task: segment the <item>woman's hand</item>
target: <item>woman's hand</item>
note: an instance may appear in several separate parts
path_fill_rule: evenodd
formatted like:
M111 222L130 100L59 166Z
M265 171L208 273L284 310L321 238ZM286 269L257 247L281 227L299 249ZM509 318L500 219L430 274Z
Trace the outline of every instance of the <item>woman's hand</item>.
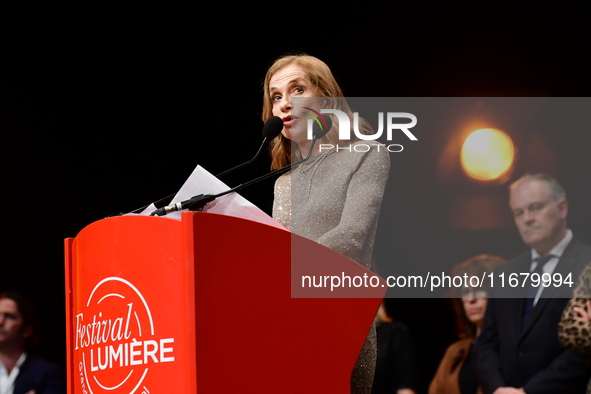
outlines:
M586 308L577 307L577 306L573 307L573 311L579 315L580 316L574 317L574 321L578 321L582 322L587 323L591 322L591 301L587 300L585 304Z

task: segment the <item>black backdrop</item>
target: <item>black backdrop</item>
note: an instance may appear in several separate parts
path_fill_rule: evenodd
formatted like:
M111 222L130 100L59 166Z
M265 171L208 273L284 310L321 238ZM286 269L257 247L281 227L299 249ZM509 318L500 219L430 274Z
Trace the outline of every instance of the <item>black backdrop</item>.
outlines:
M63 238L76 235L85 225L114 213L128 211L176 191L198 163L213 173L250 159L260 143L261 82L268 65L283 52L307 52L326 61L349 97L515 96L588 96L590 60L581 42L582 32L553 22L552 17L513 18L492 24L474 21L459 15L434 21L417 19L415 24L403 24L392 18L393 9L350 9L355 19L341 28L334 20L320 30L313 22L304 38L301 17L291 14L259 19L239 25L203 15L176 20L177 16L120 14L90 21L87 13L73 21L66 17L50 19L41 14L12 31L5 42L0 70L0 123L3 139L2 172L3 250L7 251L0 274L0 291L13 288L29 294L39 305L43 326L43 341L39 350L45 357L64 363ZM434 190L434 160L423 158L408 159L416 172L396 171L402 160L392 156L393 175L402 200L399 223L394 227L397 234L408 234L408 240L397 239L393 262L413 258L439 258L445 268L474 254L485 252L511 256L523 248L514 229L494 233L450 231ZM454 338L453 316L445 300L394 300L389 303L397 318L409 325L421 352L423 381L427 383L445 346ZM585 242L591 242L591 209L589 205L587 134L561 131L545 137L559 155L561 166L557 171L571 198L571 227ZM273 179L241 193L267 212L271 211ZM231 185L266 172L270 161L265 157L249 168L225 179ZM372 17L366 28L355 23ZM420 143L427 147L430 138L423 138ZM262 27L254 33L250 24Z

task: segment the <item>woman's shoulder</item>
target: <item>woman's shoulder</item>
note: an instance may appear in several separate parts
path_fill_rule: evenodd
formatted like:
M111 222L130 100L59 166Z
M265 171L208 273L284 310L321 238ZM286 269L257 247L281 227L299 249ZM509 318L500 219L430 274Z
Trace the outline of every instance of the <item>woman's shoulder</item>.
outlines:
M470 350L473 344L473 339L469 337L465 337L467 338L462 338L450 344L447 348L445 352L444 358L447 359L452 358L454 359L458 357L464 358Z
M465 337L457 340L451 344L449 345L448 349L459 349L470 348L475 340L471 337Z
M341 147L337 150L336 147L331 161L337 170L360 176L367 182L374 182L378 184L385 184L389 176L390 168L390 159L388 151L384 145L376 141L354 141L345 148Z
M292 173L293 172L289 171L279 176L275 181L275 187L290 187L291 183L291 175Z
M585 266L580 275L580 278L585 279L583 280L591 281L591 262Z

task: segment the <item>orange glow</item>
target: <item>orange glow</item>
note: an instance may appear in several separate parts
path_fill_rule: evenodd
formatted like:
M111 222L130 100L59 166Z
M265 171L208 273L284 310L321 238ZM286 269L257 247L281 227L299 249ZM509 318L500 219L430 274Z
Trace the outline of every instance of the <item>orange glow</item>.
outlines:
M501 177L510 170L514 160L515 149L511 139L508 135L501 131L495 129L488 128L475 131L467 137L462 147L461 154L461 163L464 170L469 176L477 180L488 181L497 179Z

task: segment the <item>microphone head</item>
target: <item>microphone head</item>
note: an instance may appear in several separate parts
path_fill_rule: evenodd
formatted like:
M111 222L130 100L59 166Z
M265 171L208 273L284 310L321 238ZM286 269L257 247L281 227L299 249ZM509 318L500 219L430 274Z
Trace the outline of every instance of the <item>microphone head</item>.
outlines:
M268 119L264 125L262 132L262 136L268 139L273 139L279 135L284 127L282 118L276 116L272 116L272 117Z
M320 115L318 118L319 122L320 120L321 125L318 124L318 122L313 122L313 135L315 139L320 139L324 137L332 127L332 121L330 117L326 114L325 115L325 116Z

